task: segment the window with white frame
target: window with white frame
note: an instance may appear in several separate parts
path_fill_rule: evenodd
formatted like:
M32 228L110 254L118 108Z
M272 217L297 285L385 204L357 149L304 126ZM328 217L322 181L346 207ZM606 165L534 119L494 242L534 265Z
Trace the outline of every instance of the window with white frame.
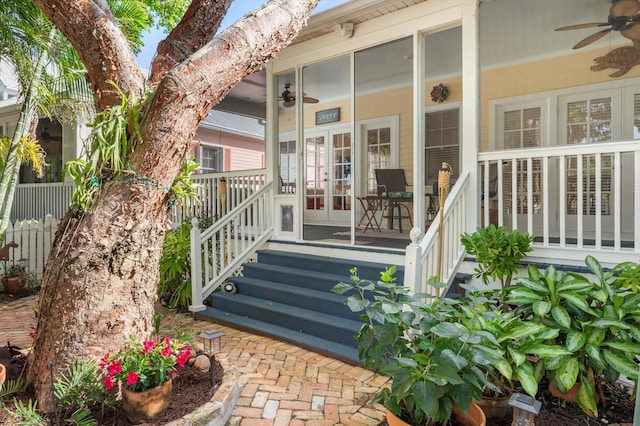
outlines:
M500 122L497 149L522 149L542 146L544 102L540 101L520 105L516 104L498 107L498 122ZM532 179L533 215L542 213L541 205L542 199L542 177L540 160L534 159L531 163L531 171L526 160L518 160L516 165L517 169L514 173L512 162L505 164L503 169L504 183L503 182L505 204L508 210L513 207L513 198L516 197L516 214L527 214L529 209L527 181L529 173L532 173ZM516 182L516 194L512 193L514 178Z
M200 169L202 173L208 173L223 172L223 162L224 148L215 146L210 146L203 145L201 148L201 169Z
M296 183L296 142L294 138L293 140L285 140L279 142L279 168L281 188L280 189L281 193L295 193Z
M425 153L425 176L426 182L437 181L439 172L443 162L448 163L451 167L453 173L452 177L457 178L459 174L460 166L459 142L460 132L459 108L445 110L426 113L426 130Z

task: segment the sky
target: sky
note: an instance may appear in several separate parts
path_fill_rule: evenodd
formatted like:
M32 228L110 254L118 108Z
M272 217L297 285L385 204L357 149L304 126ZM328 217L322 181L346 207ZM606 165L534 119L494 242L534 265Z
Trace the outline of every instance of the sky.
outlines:
M268 1L266 0L235 0L231 5L223 21L222 30L234 23L249 12L258 8ZM157 45L166 36L161 30L155 29L143 36L144 46L140 54L136 57L139 66L143 68L148 69L154 56ZM321 0L313 13L314 14L335 7L350 0Z

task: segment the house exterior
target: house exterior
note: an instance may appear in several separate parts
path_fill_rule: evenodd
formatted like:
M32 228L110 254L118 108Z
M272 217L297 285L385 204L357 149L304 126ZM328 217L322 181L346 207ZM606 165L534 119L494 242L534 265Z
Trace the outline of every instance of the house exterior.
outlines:
M589 0L353 0L313 16L295 42L248 80L261 91L254 104L235 105L255 118L266 95L264 175L255 188L272 184L268 202L251 210L268 209L268 233L251 239L289 250L347 256L337 248L350 249L349 256L407 264L409 282L416 281L412 274L435 275L435 262L427 259L442 231L447 265L438 264L450 275L465 265L458 235L490 222L535 235L533 260L580 266L587 254L595 254L605 265L640 258L640 143L640 68L637 64L640 26L632 21L614 28L612 24L636 12L635 2L617 2ZM379 194L374 170L382 168L404 169L413 203L405 203L411 214L403 214L403 234L389 217L388 206L370 204ZM444 205L443 228L431 218L432 208L439 209L441 199L434 192L443 162L451 166L453 185ZM196 137L195 153L215 142L215 131L211 138L199 133ZM382 235L401 237L409 248L390 248ZM363 216L371 212L382 230L363 229ZM311 234L319 228L329 230L334 237L326 245ZM207 151L212 163L220 164L219 154ZM244 184L236 201L244 200L249 192ZM603 23L562 30L556 29L586 23ZM66 137L62 131L62 159ZM227 211L236 205L227 201Z
M298 39L267 66L267 171L281 181L275 197L275 239L305 242L308 225L341 225L352 235L351 245L357 245L363 234L356 228L366 209L360 198L378 194L374 171L378 168L403 168L414 196L411 209L413 225L424 234L428 228L427 209L434 198L429 196L444 161L452 167L454 180L468 172L470 192L466 198L463 231L472 232L479 224L492 222L535 235L534 257L580 265L586 254L596 254L604 263L639 259L640 200L637 195L640 184L640 69L637 65L640 25L632 23L626 31L612 30L606 19L620 13L616 3L600 0L537 0L476 0L379 1L352 1L313 17ZM573 50L575 44L600 30L602 37ZM559 31L555 29L583 23L601 23L605 25ZM391 226L382 208L375 213L383 228ZM305 102L287 99L286 92L304 93ZM282 215L293 215L293 222L282 230Z

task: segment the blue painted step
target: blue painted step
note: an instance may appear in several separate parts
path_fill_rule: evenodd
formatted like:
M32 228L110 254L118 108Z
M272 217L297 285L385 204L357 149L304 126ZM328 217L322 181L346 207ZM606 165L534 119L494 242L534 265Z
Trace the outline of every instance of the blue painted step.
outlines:
M199 317L206 318L262 334L271 335L358 364L357 343L354 338L362 325L359 314L351 312L344 302L347 295L336 295L330 290L339 282L350 282L350 269L357 266L359 278L377 281L387 265L341 258L334 258L271 250L260 250L256 263L246 263L243 268L243 276L230 278L238 290L233 294L213 293L210 307L198 313ZM399 266L396 275L398 282L403 281L403 268Z

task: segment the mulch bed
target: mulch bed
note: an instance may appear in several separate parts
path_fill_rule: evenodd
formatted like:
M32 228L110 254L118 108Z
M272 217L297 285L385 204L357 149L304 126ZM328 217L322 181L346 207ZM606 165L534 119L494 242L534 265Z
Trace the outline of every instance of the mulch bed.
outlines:
M191 364L186 365L173 379L173 389L170 403L165 414L154 422L141 424L145 426L163 425L171 421L176 420L208 402L221 384L224 371L219 362L215 360L216 368L216 382L214 387L211 383L211 372L202 373L195 370ZM110 426L126 426L131 424L122 410L120 400L112 407L106 407L102 413L100 407L96 407L92 410L94 419L101 425ZM18 395L12 395L10 399L0 402L1 407L3 402L6 409L13 410L15 406L13 400L13 396L24 403L31 399L36 399L32 390ZM7 413L0 409L0 423L4 425L18 425L7 420ZM24 355L14 357L12 361L13 365L21 367L25 364ZM12 370L17 372L17 368ZM16 377L7 377L11 379Z

